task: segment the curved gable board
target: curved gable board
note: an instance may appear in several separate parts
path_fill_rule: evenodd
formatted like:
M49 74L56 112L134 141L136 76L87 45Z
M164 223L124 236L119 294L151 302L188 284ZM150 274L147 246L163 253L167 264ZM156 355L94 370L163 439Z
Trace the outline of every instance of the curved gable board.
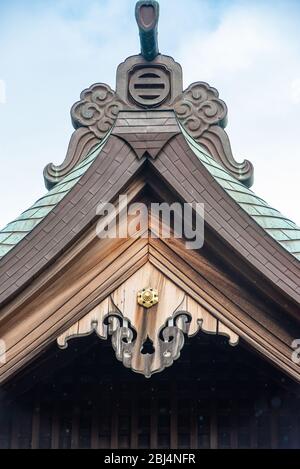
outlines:
M295 379L299 381L299 368L292 360L292 342L299 327L299 261L289 253L246 213L215 179L188 144L184 136L177 133L172 119L172 132L160 141L160 150L153 159L147 152L150 140L146 137L138 157L132 145L136 140L127 138L128 129L110 136L101 152L84 175L63 199L29 235L1 260L0 267L5 274L2 278L0 332L8 344L7 361L1 368L2 380L8 379L52 342L68 327L94 308L148 261L154 265L198 303L205 301L205 308L209 308L221 323ZM165 256L164 243L155 244L150 240L114 240L108 248L95 238L96 206L103 200L113 200L130 184L133 199L138 197L146 186L153 186L158 194L168 189L175 199L184 202L201 202L205 204L205 218L208 234L206 243L215 255L236 269L240 268L241 282L230 280L222 268L214 271L213 277L209 277L204 259L206 250L198 252L191 260L188 252L177 242L177 253L168 250L170 257ZM246 278L256 290L253 301L248 294L246 303L238 299L238 294L244 301L244 282ZM129 133L134 135L134 125L129 121ZM187 278L186 273L193 264L191 278ZM259 295L265 298L266 306L258 299ZM220 287L216 289L220 274L222 279ZM279 312L272 315L273 304ZM124 120L115 127L124 127ZM135 113L135 126L139 123ZM209 241L214 235L215 243ZM140 117L145 120L144 111ZM95 263L91 268L90 259Z
M49 345L70 327L94 309L124 283L142 269L148 263L212 316L226 329L237 335L246 343L294 379L300 381L299 367L291 359L292 353L291 344L297 329L297 324L288 325L285 320L285 311L279 308L275 315L273 307L257 297L253 298L252 291L243 279L238 284L225 269L207 255L206 248L198 252L186 250L183 241L174 239L166 240L146 238L115 240L101 240L97 238L94 225L83 234L81 238L27 287L22 294L1 310L0 333L7 345L7 362L0 367L0 381L6 381L21 370ZM146 181L142 179L133 183L131 188L132 200L140 199Z

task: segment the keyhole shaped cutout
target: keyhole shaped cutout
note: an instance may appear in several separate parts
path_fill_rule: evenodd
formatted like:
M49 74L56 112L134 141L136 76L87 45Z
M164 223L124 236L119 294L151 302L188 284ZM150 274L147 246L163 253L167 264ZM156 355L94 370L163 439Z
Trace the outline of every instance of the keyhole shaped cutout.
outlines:
M141 350L141 354L145 355L147 354L151 355L155 353L155 349L153 345L153 341L147 335L147 339L144 342Z

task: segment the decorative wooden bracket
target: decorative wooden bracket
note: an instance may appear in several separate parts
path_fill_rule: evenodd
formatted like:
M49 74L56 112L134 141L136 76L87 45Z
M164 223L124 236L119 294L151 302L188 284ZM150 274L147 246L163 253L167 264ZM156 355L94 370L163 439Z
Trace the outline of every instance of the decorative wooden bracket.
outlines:
M174 102L174 109L179 120L191 137L205 148L213 158L217 161L232 175L248 187L252 187L254 170L252 163L246 160L242 163L236 162L232 153L230 142L227 134L224 130L227 124L228 111L226 105L219 97L218 91L207 84L203 82L196 82L188 87Z
M60 181L81 161L86 157L93 148L103 139L113 126L120 110L124 109L124 104L115 91L113 91L107 84L98 83L81 92L81 99L71 108L71 116L73 125L76 130L73 134L70 142L66 157L62 165L57 166L51 163L44 168L44 178L46 187L50 189Z
M66 348L70 339L89 335L95 332L101 339L107 339L111 336L112 344L117 358L126 367L149 378L155 373L160 372L171 365L180 357L180 353L184 345L184 336L193 337L201 330L209 334L228 336L230 345L238 345L239 336L224 324L218 320L149 263L148 263L98 306L59 337L57 341L60 348ZM139 292L144 284L147 288L150 284L159 293L159 302L149 309L140 306L137 301Z

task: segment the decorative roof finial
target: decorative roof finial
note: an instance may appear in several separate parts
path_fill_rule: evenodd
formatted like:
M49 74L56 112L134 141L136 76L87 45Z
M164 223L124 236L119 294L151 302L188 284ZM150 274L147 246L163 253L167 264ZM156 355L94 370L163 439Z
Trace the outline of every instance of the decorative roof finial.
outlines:
M106 134L114 125L120 111L143 110L171 110L175 112L177 119L188 134L208 151L230 174L249 187L253 184L253 166L247 159L242 163L235 162L228 137L224 129L227 122L227 106L219 97L218 91L202 81L195 83L183 92L182 70L180 64L176 63L172 57L160 54L158 46L158 35L159 3L155 0L139 0L136 4L136 18L139 29L141 45L141 54L129 57L117 67L116 93L107 85L100 83L95 84L81 94L81 98L73 107L71 112L73 124L76 130L73 136L65 162L60 167L51 164L46 167L44 174L47 188L51 188L66 176ZM154 159L157 155L159 145L147 150L149 154ZM141 142L137 141L144 149L144 133L141 138ZM151 139L151 133L145 126L146 131Z
M148 61L153 61L159 53L158 44L158 31L159 9L159 3L154 0L141 0L137 2L135 11L137 23L139 28L140 39L141 45L141 53L144 58Z

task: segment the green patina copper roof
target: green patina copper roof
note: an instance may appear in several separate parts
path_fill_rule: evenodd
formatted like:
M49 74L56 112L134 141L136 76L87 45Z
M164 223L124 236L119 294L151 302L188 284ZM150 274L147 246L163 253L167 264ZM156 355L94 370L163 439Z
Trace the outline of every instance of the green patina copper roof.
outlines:
M0 231L0 259L4 256L42 221L53 209L69 192L86 172L101 151L107 139L107 136L102 142L95 147L93 149L84 160L75 167L66 177L44 196L40 199L30 208L23 213L15 220L7 225L4 229Z
M284 247L290 253L300 260L300 228L293 222L285 217L278 211L267 204L264 200L260 198L252 191L239 182L232 176L207 153L205 149L192 139L181 126L182 132L189 146L214 178L225 190L267 233Z
M300 260L300 228L290 220L285 217L278 211L270 206L252 191L239 182L232 176L207 153L204 148L197 143L189 136L185 130L181 127L182 132L189 146L214 178L239 205L247 213L273 238L278 242L289 252ZM37 201L34 205L14 221L6 226L0 233L0 259L4 256L42 221L51 211L69 192L79 180L99 154L106 141L106 138L90 152L88 156L77 166L59 183L43 197Z

